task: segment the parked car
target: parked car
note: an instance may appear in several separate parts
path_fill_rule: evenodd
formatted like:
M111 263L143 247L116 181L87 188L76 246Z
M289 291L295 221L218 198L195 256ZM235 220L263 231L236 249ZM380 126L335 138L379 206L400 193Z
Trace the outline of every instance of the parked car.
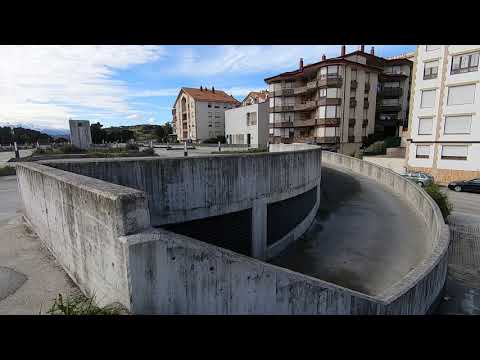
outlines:
M457 192L465 191L466 192L475 192L480 193L480 178L470 179L472 180L462 181L457 181L451 182L448 184L448 188Z
M400 175L414 182L419 185L419 186L424 187L434 182L434 177L429 174L424 173L420 172L409 172Z

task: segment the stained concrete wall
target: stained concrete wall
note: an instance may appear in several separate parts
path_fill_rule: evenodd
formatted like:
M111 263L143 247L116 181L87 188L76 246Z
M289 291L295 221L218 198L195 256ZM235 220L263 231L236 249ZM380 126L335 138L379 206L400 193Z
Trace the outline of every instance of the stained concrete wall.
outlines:
M88 149L91 147L92 143L90 124L88 120L69 120L70 132L70 136L72 144L73 145L81 149Z
M117 159L80 159L64 161L60 160L41 162L45 164L71 172L142 190L147 194L152 226L158 226L184 222L248 209L252 208L252 255L262 259L274 257L290 243L299 238L312 222L320 201L321 161L321 149L316 147L305 151L282 153L228 155L193 158L181 158L161 159L157 158ZM317 186L317 202L305 220L273 246L266 248L267 205L293 197L308 191Z
M123 243L118 240L119 236L135 233L149 227L149 214L145 195L140 191L52 168L36 163L20 163L16 166L19 189L23 203L24 216L35 232L76 284L87 294L94 294L100 304L119 302L128 307L130 302L127 274L127 249Z

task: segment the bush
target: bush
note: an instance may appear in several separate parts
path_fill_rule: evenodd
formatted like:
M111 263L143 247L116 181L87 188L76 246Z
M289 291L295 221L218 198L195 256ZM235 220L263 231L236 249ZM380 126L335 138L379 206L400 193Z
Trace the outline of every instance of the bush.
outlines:
M401 142L401 138L399 137L389 137L384 140L384 142L385 148L398 147L400 146Z
M218 144L219 140L221 144L225 144L226 143L226 139L225 136L218 136L215 138L210 138L203 141L203 143L212 144Z
M85 151L71 144L65 144L58 149L60 153L67 154L77 154L85 152Z
M451 212L453 208L453 206L450 202L446 194L442 193L440 190L439 186L436 184L429 184L424 188L426 192L430 195L435 202L436 202L440 209L444 218L445 220Z
M129 151L139 151L139 146L136 144L127 144L126 146L126 150Z
M378 155L385 154L386 152L385 144L384 141L377 141L366 148L363 153L365 155Z
M146 156L152 156L156 155L154 149L152 148L147 148L141 151L141 155Z
M5 167L0 167L0 177L3 176L15 175L16 174L16 170L15 167L11 166L3 166Z

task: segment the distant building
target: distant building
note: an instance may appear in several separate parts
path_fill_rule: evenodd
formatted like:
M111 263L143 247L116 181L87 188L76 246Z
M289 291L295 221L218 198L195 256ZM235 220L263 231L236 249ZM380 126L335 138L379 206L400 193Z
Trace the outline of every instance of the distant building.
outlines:
M225 129L226 139L228 144L244 144L255 148L262 147L267 147L268 141L268 102L261 102L250 105L247 105L231 109L225 111Z
M70 137L72 145L81 149L89 149L92 143L90 124L88 120L69 120L70 132Z
M414 92L410 116L407 157L407 164L409 169L431 173L439 183L447 183L451 181L480 177L480 97L479 92L480 74L479 67L480 45L418 45L417 50L413 86Z
M268 101L269 94L267 90L263 90L259 92L256 92L253 91L248 94L242 102L242 106L250 105L254 104L261 103Z
M172 121L178 140L183 141L201 142L208 139L225 135L225 117L224 112L229 109L239 106L240 102L223 91L214 88L208 89L203 87L197 88L192 88L182 87L178 95L172 110L173 117Z

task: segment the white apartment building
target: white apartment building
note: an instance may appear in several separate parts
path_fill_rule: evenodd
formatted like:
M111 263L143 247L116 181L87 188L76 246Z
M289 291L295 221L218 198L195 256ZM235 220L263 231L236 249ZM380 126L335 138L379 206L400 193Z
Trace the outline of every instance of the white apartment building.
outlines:
M186 141L199 142L225 135L225 111L232 108L239 106L240 102L223 91L217 90L213 87L209 89L202 87L198 88L190 88L182 87L176 100L172 110L172 121L174 124L175 132L179 141Z
M228 144L243 144L255 148L266 148L268 143L268 122L269 106L268 101L254 104L243 106L225 111L225 129L226 139Z
M454 180L461 180L480 177L480 82L479 62L480 45L418 45L414 72L412 102L409 120L410 121L407 156L407 165L410 170L431 173L437 181L444 184Z

